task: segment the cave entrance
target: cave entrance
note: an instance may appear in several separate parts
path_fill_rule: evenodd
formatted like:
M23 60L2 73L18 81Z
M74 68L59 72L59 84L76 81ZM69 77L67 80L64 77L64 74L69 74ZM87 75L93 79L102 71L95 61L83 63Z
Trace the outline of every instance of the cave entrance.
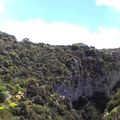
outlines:
M78 99L73 101L72 104L74 109L79 110L84 109L84 108L87 104L91 104L90 105L95 107L99 112L100 110L100 113L103 113L109 100L108 96L104 93L102 92L95 92L93 96L91 97L84 96L80 96Z

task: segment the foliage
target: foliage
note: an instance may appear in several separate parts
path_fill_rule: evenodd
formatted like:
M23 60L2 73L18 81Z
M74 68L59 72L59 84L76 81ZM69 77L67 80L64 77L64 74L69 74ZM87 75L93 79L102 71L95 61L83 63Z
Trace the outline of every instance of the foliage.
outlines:
M15 37L11 35L4 33L0 32L0 119L7 120L97 120L101 119L103 113L107 103L107 101L112 92L116 92L117 88L119 88L120 84L115 84L114 81L119 81L120 75L120 71L119 52L112 53L113 50L98 50L93 47L88 46L83 44L74 44L70 46L55 46L47 44L41 43L37 44L30 42L28 38L23 39L21 42L17 42ZM89 84L93 84L93 86L101 90L101 94L97 92L95 95L90 98L86 94L87 94L84 87L83 92L86 96L87 102L81 106L82 103L78 102L78 98L74 105L72 99L74 97L70 90L75 91L81 92L78 86L80 85L79 80L83 80L83 88L89 78ZM110 112L115 108L118 111L117 116L119 112L119 105L120 103L119 94L116 94L111 100L108 104L106 109ZM117 114L113 111L111 114L113 116ZM60 89L61 85L63 87ZM102 108L102 111L99 110Z

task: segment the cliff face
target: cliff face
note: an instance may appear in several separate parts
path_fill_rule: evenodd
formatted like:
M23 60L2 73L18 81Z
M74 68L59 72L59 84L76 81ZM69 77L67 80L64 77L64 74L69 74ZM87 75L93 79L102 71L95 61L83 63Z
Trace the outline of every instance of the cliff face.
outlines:
M114 60L112 55L106 54L105 54L102 52L92 48L86 48L84 45L82 49L80 46L75 46L79 48L77 50L73 50L74 54L68 61L65 61L66 64L69 69L70 69L71 73L70 78L69 76L69 81L71 81L71 85L69 86L68 87L68 83L63 82L63 83L57 85L57 86L56 90L61 94L67 97L72 101L76 100L81 96L85 96L90 97L94 96L95 93L102 93L106 95L106 96L110 96L111 93L114 87L117 83L119 80L119 70L116 70L115 60ZM81 51L83 52L81 57ZM117 61L119 61L118 58ZM72 45L71 48L73 47ZM118 69L118 66L117 67Z
M70 119L68 114L67 118L60 112L56 112L60 106L58 108L58 104L65 106L59 109L65 109L66 114L70 113L77 119L78 116L77 111L75 113L70 111L69 112L70 108L67 109L67 106L71 106L72 111L74 109L80 110L90 103L102 112L103 112L110 97L120 86L120 61L119 63L120 58L119 49L103 50L98 50L93 47L89 47L83 44L76 44L69 46L54 46L46 44L41 43L39 44L35 44L31 42L26 38L21 42L17 42L15 37L11 35L4 33L0 32L0 80L1 84L5 86L8 93L13 92L10 94L14 97L19 90L23 90L24 96L24 100L21 100L20 103L23 102L26 108L25 113L26 111L26 119L29 115L28 106L28 99L32 106L38 105L42 108L46 106L45 111L48 107L51 110L47 112L51 115L46 114L53 119L52 116L63 116L62 120ZM25 120L25 115L17 112L16 116L23 116ZM87 119L83 117L83 118L81 114L81 119ZM65 99L68 101L67 103L63 100ZM94 116L92 112L90 116ZM63 101L63 104L58 102ZM54 94L59 94L55 96L52 94ZM50 98L54 96L56 98L52 99L54 98ZM51 103L53 99L54 104ZM19 103L18 107L21 108L20 105ZM40 116L37 112L36 115ZM53 105L51 109L51 104ZM86 112L86 117L88 114ZM54 100L58 100L57 102ZM2 101L5 102L5 100Z

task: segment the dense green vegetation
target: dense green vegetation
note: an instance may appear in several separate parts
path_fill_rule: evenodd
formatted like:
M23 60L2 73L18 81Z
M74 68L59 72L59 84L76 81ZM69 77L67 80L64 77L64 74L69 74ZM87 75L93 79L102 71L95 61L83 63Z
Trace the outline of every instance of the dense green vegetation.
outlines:
M118 116L120 109L119 107L120 103L120 94L119 90L113 97L113 95L117 90L120 86L119 81L119 52L115 52L118 55L112 54L113 50L98 50L93 47L89 47L83 44L75 44L71 46L54 46L42 43L38 44L32 43L26 38L20 42L17 42L15 37L11 35L1 32L0 35L0 119L7 120L97 120L106 119L110 120L114 119L114 116ZM95 86L95 93L90 96L87 92L92 89L88 84L89 80L91 85ZM84 84L81 86L86 86L89 88L84 89L79 87L79 84ZM73 95L71 94L78 94L75 100ZM118 113L114 113L117 108ZM81 90L83 95L81 97ZM117 84L113 82L115 80ZM89 78L88 82L84 82L88 80Z

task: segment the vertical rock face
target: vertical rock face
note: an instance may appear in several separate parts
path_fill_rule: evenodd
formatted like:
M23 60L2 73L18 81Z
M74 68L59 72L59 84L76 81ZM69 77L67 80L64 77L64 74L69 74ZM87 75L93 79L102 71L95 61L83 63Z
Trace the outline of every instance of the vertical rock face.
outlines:
M110 94L110 90L106 89L107 81L107 76L104 72L104 75L96 75L96 73L92 73L92 74L89 72L85 71L85 69L82 64L81 61L74 58L72 61L71 66L72 72L73 70L72 75L71 79L70 77L71 81L71 86L67 86L67 84L63 83L61 85L57 86L57 91L62 95L67 97L72 101L77 100L80 96L84 96L91 97L93 96L95 92L102 92L107 94L108 95ZM91 67L89 65L89 63L87 67ZM92 58L87 58L90 59Z
M71 83L71 85L70 86L66 85L68 84L62 83L56 87L57 91L62 95L65 96L71 100L69 101L74 101L79 99L81 96L85 96L89 98L91 98L97 96L96 94L102 94L108 98L111 94L114 88L116 89L116 85L119 89L120 85L119 83L120 79L120 70L114 69L117 67L118 69L118 64L117 66L114 64L115 62L119 64L119 63L115 61L119 61L119 59L118 58L113 60L112 57L113 59L112 53L106 60L105 56L102 56L102 53L97 51L93 51L89 50L88 52L91 52L89 51L93 52L92 54L88 53L86 55L84 50L84 55L81 57L73 57L73 58L69 60L69 67L72 72L71 79L70 77Z

